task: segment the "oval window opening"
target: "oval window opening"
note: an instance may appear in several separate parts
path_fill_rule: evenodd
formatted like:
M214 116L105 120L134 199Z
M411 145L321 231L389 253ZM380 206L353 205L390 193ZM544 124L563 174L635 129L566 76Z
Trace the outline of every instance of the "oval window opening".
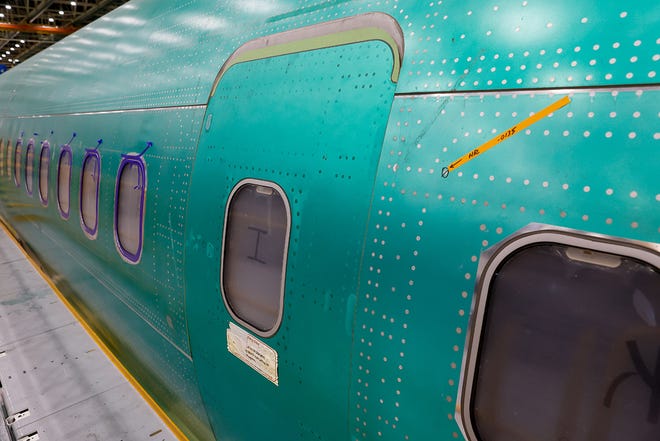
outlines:
M267 337L272 336L277 330L281 321L290 224L290 208L283 190L275 184L269 182L250 180L244 180L237 185L230 195L226 210L221 273L221 284L224 301L232 316L240 323L262 336Z
M50 159L50 147L48 142L44 140L42 147L40 155L39 166L39 190L40 200L43 205L46 206L48 205L49 177Z
M22 142L19 138L16 143L14 151L14 182L16 187L20 187L21 183L21 172L22 150Z
M57 199L60 216L65 220L69 219L70 209L70 186L71 176L72 152L69 145L63 145L60 154L58 162L57 191Z
M26 148L25 161L25 186L27 194L31 196L33 193L33 177L34 155L34 140L30 140Z
M146 190L146 169L142 158L137 156L125 156L120 164L116 186L115 203L115 239L117 248L120 254L127 262L135 264L139 262L141 255L143 244L144 213Z
M12 140L8 139L5 147L6 157L6 173L9 180L11 180L11 171L12 167L11 156L11 148Z
M5 166L6 162L8 159L6 155L5 145L5 141L4 138L0 140L0 176L4 176L5 172Z
M508 239L502 247L493 252L489 251L478 281L475 321L463 377L462 420L470 441L561 440L656 441L660 431L660 254L638 243L568 230L554 229Z
M80 216L82 229L90 239L96 239L98 232L98 215L99 187L101 175L100 160L100 153L96 150L87 150L83 162L81 175L80 196Z

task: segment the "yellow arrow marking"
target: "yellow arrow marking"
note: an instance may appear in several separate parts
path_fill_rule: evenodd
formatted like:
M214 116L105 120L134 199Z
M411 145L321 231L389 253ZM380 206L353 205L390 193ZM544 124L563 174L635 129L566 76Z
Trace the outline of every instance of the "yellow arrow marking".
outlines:
M457 160L453 162L447 167L443 168L442 173L442 177L447 177L448 173L480 155L499 143L518 133L571 102L569 96L564 97L524 120L499 134L490 140L469 152Z

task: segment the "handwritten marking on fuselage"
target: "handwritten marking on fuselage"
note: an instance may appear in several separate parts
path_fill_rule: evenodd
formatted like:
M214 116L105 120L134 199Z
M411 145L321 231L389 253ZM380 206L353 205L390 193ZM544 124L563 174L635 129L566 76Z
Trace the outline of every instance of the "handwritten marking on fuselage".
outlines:
M257 235L255 246L254 255L252 256L247 256L248 259L252 260L265 265L267 262L259 258L259 251L261 235L264 234L264 235L268 233L267 231L260 229L256 227L248 226L248 230L256 231Z
M502 142L551 114L571 102L569 96L564 97L520 122L512 127L501 133L485 143L469 152L450 164L448 167L444 167L442 171L442 175L445 179L450 172L482 154L494 146Z

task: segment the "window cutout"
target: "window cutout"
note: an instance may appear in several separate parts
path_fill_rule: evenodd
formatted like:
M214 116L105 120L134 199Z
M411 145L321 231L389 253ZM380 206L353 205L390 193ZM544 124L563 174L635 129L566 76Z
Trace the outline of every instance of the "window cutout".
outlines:
M230 195L226 210L223 249L223 260L221 268L221 283L224 301L234 319L258 334L265 337L274 335L281 323L288 246L290 227L290 211L288 201L282 189L274 183L252 180L244 180L237 185Z
M11 170L12 166L11 155L11 148L12 140L8 139L5 147L6 149L6 172L9 180L11 180Z
M34 140L30 139L26 148L25 159L25 185L27 193L31 196L33 193L33 178L34 156Z
M21 183L21 174L20 172L22 156L22 141L20 138L16 143L14 151L14 182L16 187L20 187Z
M6 156L5 141L3 137L1 140L0 138L0 176L4 176L5 172L5 161L7 160Z
M115 216L114 220L115 242L120 255L128 262L134 264L139 262L141 256L143 241L144 216L146 187L146 169L142 157L135 155L125 155L120 165L117 179L115 197Z
M58 208L60 215L64 220L68 220L70 212L70 188L71 176L72 154L71 147L67 144L62 145L58 163L57 194Z
M50 147L48 142L44 141L42 144L39 163L39 194L41 203L45 206L49 205L48 204L49 178L50 156Z
M81 175L80 196L80 216L82 229L90 239L96 239L98 232L98 216L99 186L101 175L100 163L101 159L98 151L94 149L87 149L83 162Z
M561 440L656 441L660 433L660 254L643 244L603 238L568 230L554 229L523 234L508 240L496 251L488 251L479 277L474 329L462 381L462 422L470 441Z

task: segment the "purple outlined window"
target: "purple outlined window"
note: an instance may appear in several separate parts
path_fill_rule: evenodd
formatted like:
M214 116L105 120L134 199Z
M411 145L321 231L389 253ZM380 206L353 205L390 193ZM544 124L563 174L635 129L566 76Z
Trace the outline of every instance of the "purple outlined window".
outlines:
M3 137L1 140L0 138L0 176L4 176L5 170L5 161L9 158L6 158L6 157L5 141Z
M33 179L34 157L34 140L30 139L28 143L26 148L25 159L25 168L24 170L25 174L24 178L26 191L28 195L32 196L33 192Z
M72 155L72 151L69 144L62 145L58 163L57 194L58 209L61 217L65 220L69 220L70 210L70 187L71 177Z
M42 143L39 164L39 194L42 205L47 206L48 204L49 179L50 157L50 146L47 140Z
M80 213L81 227L89 239L94 240L98 234L98 215L99 193L99 187L101 176L101 158L97 149L87 149L82 164L80 191Z
M222 292L226 307L234 319L262 337L270 337L276 333L282 319L285 278L291 220L289 203L282 188L271 182L247 179L238 183L231 192L226 208L223 241L223 254L220 275Z
M143 158L139 155L129 154L131 155L122 155L122 160L119 167L117 176L115 197L114 232L116 248L126 262L133 264L139 263L142 254L146 190L147 185L146 176L146 167Z
M12 142L9 138L5 146L6 158L6 169L7 175L9 180L11 180L11 170L12 166L11 157L11 146Z
M22 139L18 139L15 146L14 153L14 182L16 187L20 187L21 183L21 176L20 172L22 155Z

